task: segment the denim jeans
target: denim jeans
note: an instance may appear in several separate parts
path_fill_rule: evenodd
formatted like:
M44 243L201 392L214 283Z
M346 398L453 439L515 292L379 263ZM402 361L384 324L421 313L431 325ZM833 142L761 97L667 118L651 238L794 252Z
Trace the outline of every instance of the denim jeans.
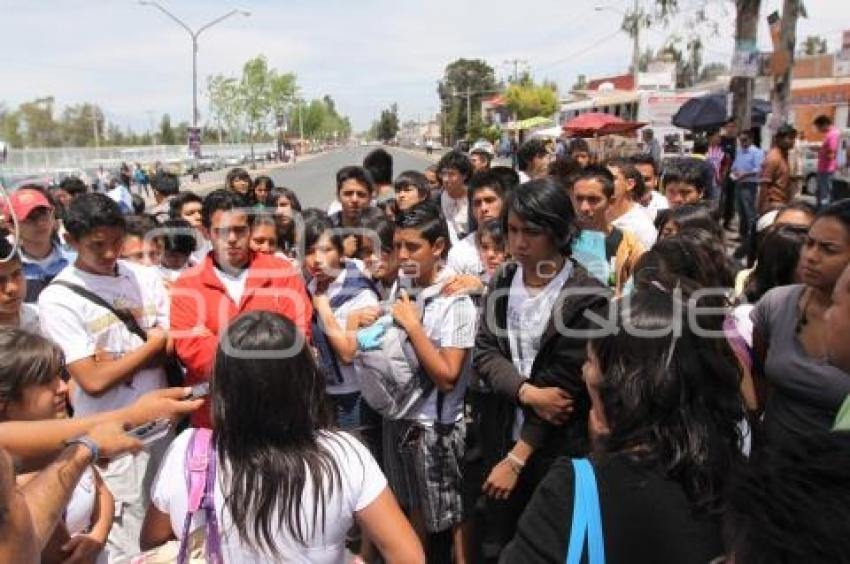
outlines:
M827 172L817 172L817 208L828 206L832 199L832 191L833 185L832 180L835 173Z
M749 181L737 182L735 188L737 209L739 217L739 234L744 242L748 239L752 228L756 220L756 198L759 184Z

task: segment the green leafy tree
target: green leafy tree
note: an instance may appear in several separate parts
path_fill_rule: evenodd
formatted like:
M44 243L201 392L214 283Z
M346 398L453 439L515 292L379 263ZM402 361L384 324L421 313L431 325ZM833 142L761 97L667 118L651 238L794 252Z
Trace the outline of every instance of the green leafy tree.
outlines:
M159 134L159 142L163 145L175 145L177 141L174 130L171 124L171 119L169 114L164 114L160 122Z
M93 146L95 142L95 127L99 137L104 137L105 133L103 129L104 123L103 112L96 104L84 103L65 107L61 115L59 123L62 144L66 146L78 147Z
M443 77L438 86L438 92L446 117L446 127L454 139L471 136L466 123L474 121L468 118L467 105L472 115L480 114L481 99L496 92L495 70L482 59L469 59L461 58L451 63L445 68Z
M557 94L552 85L542 85L538 86L533 84L524 85L520 84L511 84L507 89L504 96L506 106L518 120L539 116L550 117L556 112L559 102Z
M55 147L61 144L58 125L54 117L54 99L51 95L23 103L19 106L18 111L22 128L23 141L26 145L34 147Z
M248 132L249 142L251 146L251 158L254 162L254 145L257 134L263 132L269 120L272 107L271 92L271 82L272 76L269 70L267 62L264 56L260 55L245 63L239 83L238 89L241 102L240 106Z
M23 140L20 131L20 117L18 112L10 110L5 104L0 103L0 138L11 146L19 148L23 146Z
M377 132L377 137L384 142L394 140L399 130L398 105L394 103L387 109L382 110L378 123Z
M207 78L207 91L209 99L210 115L218 127L219 133L219 141L223 140L222 130L226 131L231 142L238 142L239 138L242 112L241 107L241 98L239 92L239 84L236 79L219 74Z

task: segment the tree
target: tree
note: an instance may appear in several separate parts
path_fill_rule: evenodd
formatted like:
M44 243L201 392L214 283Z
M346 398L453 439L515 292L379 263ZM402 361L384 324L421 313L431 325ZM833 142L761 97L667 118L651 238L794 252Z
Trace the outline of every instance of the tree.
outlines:
M506 106L514 115L517 120L540 116L547 117L551 116L556 112L559 102L555 88L550 85L537 86L533 84L528 85L512 84L507 89L504 96Z
M453 138L461 138L471 136L467 126L472 120L467 111L476 114L480 113L481 98L496 92L496 82L494 69L483 60L461 58L447 65L444 71L444 75L438 86L438 92L446 117L446 127Z
M19 130L20 126L20 118L18 112L8 109L4 104L0 103L0 139L14 147L23 147L23 140Z
M814 35L815 36L810 35L805 38L800 47L800 55L813 56L827 53L828 48L826 39L820 36Z
M105 135L103 113L96 104L84 103L65 107L61 115L59 126L63 145L75 147L94 146L97 139Z
M216 123L219 131L219 142L222 143L222 129L226 130L231 142L238 142L241 119L241 99L239 95L238 81L234 78L219 74L208 77L207 86L210 108L210 115Z
M57 123L53 117L54 101L53 95L23 103L19 106L18 111L20 122L23 128L23 140L26 145L37 147L55 147L61 144Z
M248 132L251 153L252 167L254 160L254 144L256 135L263 132L268 121L271 110L271 82L272 78L265 57L261 55L246 62L244 66L238 88L241 109Z
M389 142L395 138L399 130L399 126L398 109L397 104L393 103L388 109L382 110L378 123L377 130L377 137L384 142Z
M164 114L160 123L159 138L161 145L175 145L176 143L175 133L171 125L171 119L169 114Z

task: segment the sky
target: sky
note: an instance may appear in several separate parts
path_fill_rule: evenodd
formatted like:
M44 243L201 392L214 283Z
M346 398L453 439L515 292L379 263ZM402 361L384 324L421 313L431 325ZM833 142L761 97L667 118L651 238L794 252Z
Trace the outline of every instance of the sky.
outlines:
M251 12L250 17L234 16L201 33L199 40L198 69L199 107L202 117L207 114L206 77L216 73L238 76L245 61L261 53L277 71L295 73L304 98L332 95L340 112L350 117L356 131L366 129L384 108L396 101L402 119L424 120L440 109L436 88L446 65L458 58L483 58L503 77L514 69L505 62L517 59L525 62L535 80L553 79L565 92L580 73L592 78L626 72L632 54L632 40L619 30L622 11L632 5L632 0L538 0L534 3L506 0L159 0L162 5L195 29L237 7ZM174 122L189 120L191 113L191 43L188 33L156 9L131 0L0 0L0 101L8 106L52 94L60 106L84 102L99 103L111 122L139 131L148 129L166 112ZM850 29L850 2L843 0L804 0L810 17L799 21L798 39L814 33L827 37L831 49L839 46L841 29ZM729 63L733 46L734 9L731 0L710 0L710 12L719 22L717 33L704 32L705 60ZM683 15L667 29L659 28L642 33L642 48L661 46L705 0L680 0ZM765 51L771 48L765 16L782 5L782 0L763 0L758 42ZM649 9L651 0L638 0Z

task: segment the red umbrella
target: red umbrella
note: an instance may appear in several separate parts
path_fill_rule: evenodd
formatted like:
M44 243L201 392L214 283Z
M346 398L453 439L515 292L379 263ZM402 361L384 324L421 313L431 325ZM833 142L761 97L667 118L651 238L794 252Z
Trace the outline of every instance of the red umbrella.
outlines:
M568 135L576 137L592 137L597 135L618 134L628 133L644 126L645 122L634 122L626 121L616 116L608 114L596 112L588 112L580 115L564 123L562 127Z

